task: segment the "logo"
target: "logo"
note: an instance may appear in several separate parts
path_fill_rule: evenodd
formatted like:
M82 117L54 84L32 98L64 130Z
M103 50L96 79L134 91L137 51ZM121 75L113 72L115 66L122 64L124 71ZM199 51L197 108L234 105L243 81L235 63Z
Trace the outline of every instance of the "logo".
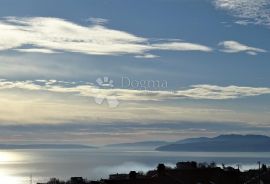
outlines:
M119 102L115 96L108 96L103 94L102 89L104 89L108 90L113 88L114 87L113 83L115 82L108 77L103 77L101 78L97 78L96 81L99 87L93 91L97 94L94 100L95 100L96 103L100 105L103 104L104 101L108 101L107 102L109 106L109 107L114 108L118 106L120 102Z

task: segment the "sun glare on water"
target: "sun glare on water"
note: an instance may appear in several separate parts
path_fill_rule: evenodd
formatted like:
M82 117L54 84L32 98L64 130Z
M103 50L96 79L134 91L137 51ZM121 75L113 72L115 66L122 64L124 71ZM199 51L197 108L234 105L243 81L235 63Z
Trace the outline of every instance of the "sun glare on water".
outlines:
M10 152L0 152L0 164L3 165L1 164L6 164L11 162L15 162L20 160L20 156L17 154Z
M3 184L23 184L23 183L20 177L13 176L8 174L9 173L6 173L1 170L0 171L0 183Z
M17 154L10 152L4 152L0 151L0 184L23 184L22 178L14 175L16 173L14 173L10 170L9 170L7 166L10 164L15 163L21 160L21 157Z

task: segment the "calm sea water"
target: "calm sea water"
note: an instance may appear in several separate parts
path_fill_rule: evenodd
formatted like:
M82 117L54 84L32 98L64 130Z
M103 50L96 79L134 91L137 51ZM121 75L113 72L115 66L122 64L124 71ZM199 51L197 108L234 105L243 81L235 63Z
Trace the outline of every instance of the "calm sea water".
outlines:
M141 150L123 149L113 149L104 148L100 149L68 150L0 150L0 183L13 184L29 184L31 174L34 183L43 181L47 181L51 177L66 179L72 176L79 176L86 177L93 180L103 178L107 178L110 173L114 173L129 172L130 170L145 171L155 168L158 163L164 163L170 166L174 166L176 162L191 160L202 162L209 162L214 161L220 164L222 163L229 164L234 166L240 163L242 169L255 168L257 167L257 160L267 164L270 164L270 153L220 153L192 152L162 152L140 149Z

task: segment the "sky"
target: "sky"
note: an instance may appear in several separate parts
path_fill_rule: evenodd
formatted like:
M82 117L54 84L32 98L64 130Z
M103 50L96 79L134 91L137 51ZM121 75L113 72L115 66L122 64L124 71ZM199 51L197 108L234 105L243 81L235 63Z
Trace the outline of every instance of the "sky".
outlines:
M270 0L264 0L132 0L45 0L0 0L0 143L80 143L92 145L149 140L164 140L169 141L201 136L213 136L230 133L270 135L270 65L269 61L270 51Z

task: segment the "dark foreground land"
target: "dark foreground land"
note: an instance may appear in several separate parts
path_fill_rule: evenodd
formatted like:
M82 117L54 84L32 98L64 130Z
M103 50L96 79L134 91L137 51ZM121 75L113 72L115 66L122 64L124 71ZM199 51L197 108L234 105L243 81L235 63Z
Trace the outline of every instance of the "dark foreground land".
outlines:
M159 164L155 170L151 170L146 173L139 173L132 171L128 174L113 174L109 176L109 179L103 179L99 181L89 181L80 177L73 177L68 181L61 181L57 179L53 178L46 183L37 183L40 184L270 184L270 168L263 164L261 165L259 164L257 169L245 171L241 171L232 167L226 167L224 164L221 169L221 167L217 167L215 163L208 164L204 163L188 162L178 162L175 168L166 167L164 164Z

